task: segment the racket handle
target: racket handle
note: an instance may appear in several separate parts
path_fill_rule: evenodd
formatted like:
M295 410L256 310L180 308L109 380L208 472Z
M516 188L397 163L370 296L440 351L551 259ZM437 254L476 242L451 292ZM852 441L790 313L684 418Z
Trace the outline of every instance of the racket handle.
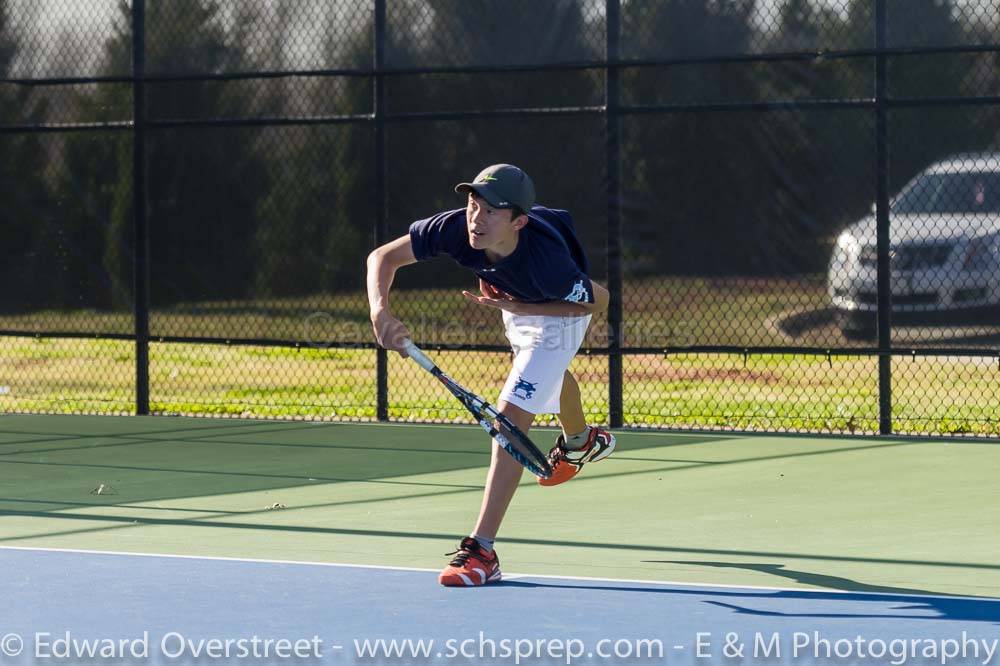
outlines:
M409 338L403 340L403 345L409 357L412 359L427 371L432 372L436 368L436 364L421 351Z

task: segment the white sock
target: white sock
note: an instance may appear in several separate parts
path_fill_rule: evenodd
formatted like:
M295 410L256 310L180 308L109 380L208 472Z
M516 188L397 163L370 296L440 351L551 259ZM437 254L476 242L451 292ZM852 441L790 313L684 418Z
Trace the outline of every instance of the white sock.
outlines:
M481 548L482 548L488 552L492 552L494 550L494 546L495 540L486 538L475 534L472 535L472 537L477 541Z
M569 436L564 431L565 447L568 449L577 449L581 448L585 445L591 431L591 427L587 426L583 431L575 435Z

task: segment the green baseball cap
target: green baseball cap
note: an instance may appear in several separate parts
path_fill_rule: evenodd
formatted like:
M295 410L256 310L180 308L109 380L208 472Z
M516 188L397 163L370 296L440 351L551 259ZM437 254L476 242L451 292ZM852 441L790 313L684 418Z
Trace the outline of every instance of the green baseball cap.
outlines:
M531 178L522 170L515 166L507 164L496 164L485 168L476 177L472 183L461 183L455 187L455 191L459 193L474 191L491 205L497 208L511 208L516 207L527 213L535 203L535 189Z

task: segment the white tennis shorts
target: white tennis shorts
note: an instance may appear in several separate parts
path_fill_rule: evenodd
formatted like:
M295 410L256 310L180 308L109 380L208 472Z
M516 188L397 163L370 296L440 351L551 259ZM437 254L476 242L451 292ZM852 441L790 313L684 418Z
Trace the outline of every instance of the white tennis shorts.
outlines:
M511 372L499 396L500 400L510 403L532 414L559 413L559 401L564 375L582 343L591 319L591 315L572 317L514 315L504 310L503 317L506 334L515 355Z

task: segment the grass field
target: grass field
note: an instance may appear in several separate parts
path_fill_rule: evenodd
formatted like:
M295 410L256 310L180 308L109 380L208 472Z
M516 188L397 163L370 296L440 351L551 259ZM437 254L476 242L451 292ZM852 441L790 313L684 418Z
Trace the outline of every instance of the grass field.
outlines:
M303 298L182 304L151 313L150 383L152 408L156 413L254 417L367 420L375 418L375 352L363 349L324 349L329 342L371 339L364 294L352 292ZM627 355L624 360L624 411L627 426L867 433L878 430L877 360L867 357L704 355ZM661 347L690 345L848 347L833 325L814 326L793 338L775 322L784 314L824 308L827 303L821 276L794 280L663 278L626 282L624 341L628 347ZM0 338L0 410L14 412L131 413L134 402L134 351L131 342L90 339L50 339L26 336ZM919 358L894 361L893 404L896 432L1000 435L1000 366L995 358ZM442 344L506 345L496 312L465 302L458 288L394 291L393 308L418 341L433 340ZM390 355L390 417L404 420L465 421L465 413L414 365ZM131 314L80 310L0 316L0 330L131 333ZM462 382L487 396L494 396L506 377L507 358L504 353L439 352L440 365ZM572 367L580 382L590 420L608 421L606 357L580 355ZM156 342L158 335L303 340L301 349ZM584 346L606 346L607 321L595 318Z
M625 290L623 335L626 346L639 347L704 344L756 346L789 344L789 340L772 323L773 318L784 312L823 307L827 301L822 280L685 279L660 278L626 281ZM295 298L188 303L152 311L149 328L152 336L186 336L299 340L314 342L371 340L367 300L361 290L347 293ZM506 344L496 312L463 300L460 286L444 289L399 290L393 292L392 311L409 326L416 340L434 340L443 344ZM0 317L0 329L29 332L62 331L129 334L134 330L131 312L73 311L44 311ZM607 345L606 319L597 317L591 326L585 346ZM802 344L845 345L844 339L819 341L814 336Z
M624 359L624 409L626 426L867 433L877 430L877 360L863 357L752 356L745 361L741 355L631 355ZM155 343L150 348L151 409L156 413L239 417L368 420L375 418L375 353L370 350L333 350ZM134 355L132 343L108 340L0 338L0 412L129 413L133 410ZM995 359L955 358L921 358L894 361L894 411L897 432L1000 435L1000 370ZM390 354L389 377L390 417L405 420L466 421L466 415L448 394L413 364ZM448 351L434 354L441 366L463 383L487 396L494 396L505 378L508 358L502 353ZM579 355L571 368L580 382L590 420L607 422L606 357Z

